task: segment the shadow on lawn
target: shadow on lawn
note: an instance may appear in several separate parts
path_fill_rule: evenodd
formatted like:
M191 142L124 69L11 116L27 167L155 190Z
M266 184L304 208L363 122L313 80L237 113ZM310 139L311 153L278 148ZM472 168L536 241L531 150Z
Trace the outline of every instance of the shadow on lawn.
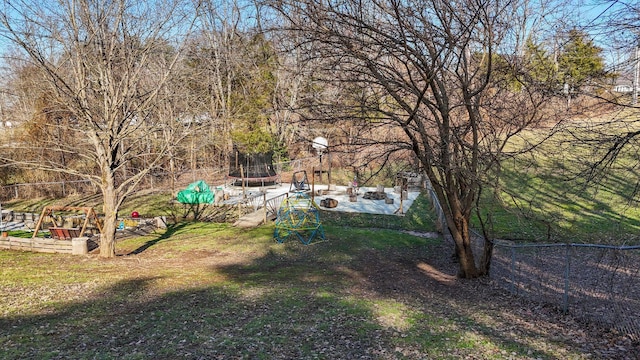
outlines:
M563 176L557 169L561 164L556 163L554 167L545 170L550 173L523 174L520 170L504 169L502 179L509 195L503 194L499 201L490 198L484 199L501 210L509 210L504 215L506 219L500 219L500 215L493 215L495 223L518 224L518 221L508 221L512 216L525 218L525 223L537 230L526 240L533 240L608 243L619 241L617 237L626 238L637 233L640 226L636 204L631 200L638 191L637 183L628 179L637 179L637 175L634 171L624 176L614 173L609 174L599 183L582 183L576 179ZM500 236L511 238L522 236L523 228L515 227Z
M196 229L192 223L186 222L179 222L181 223L167 225L167 227L164 232L159 235L154 239L150 240L146 242L141 246L132 251L129 252L125 255L137 255L142 253L153 246L154 246L161 242L167 241L171 241L177 238L173 236L179 232L186 228L192 230Z
M147 241L146 243L132 251L126 255L136 255L141 253L162 241L170 239L174 234L187 226L187 223L180 223L173 225L168 225L165 231L155 239Z
M547 350L555 335L544 332L556 325L537 319L539 327L519 329L514 323L528 320L501 308L506 301L502 294L482 292L481 286L455 279L456 268L439 260L446 247L442 245L406 247L398 249L347 251L321 244L306 247L286 243L283 252L271 252L248 263L203 268L203 284L191 283L188 290L167 291L167 286L174 278L142 276L121 281L91 295L87 300L57 304L40 315L14 315L0 318L2 359L43 359L82 358L121 359L317 359L385 359L480 358L549 359L557 355ZM567 354L581 356L580 350L569 349ZM224 281L214 280L223 275Z
M437 254L451 251L444 245L433 248L417 248L407 251L388 249L382 251L364 250L357 257L345 263L327 264L324 260L328 256L317 256L323 252L321 244L314 248L301 248L295 256L284 258L272 252L249 266L232 266L225 269L225 273L237 283L269 283L272 288L301 288L317 296L327 296L344 303L346 299L352 299L349 306L360 305L367 313L367 321L386 334L385 344L393 349L391 358L423 359L428 358L501 358L501 354L506 354L515 359L534 359L553 358L557 356L544 350L555 334L533 327L514 332L513 315L508 309L500 309L487 322L483 319L489 309L506 299L516 302L516 306L522 306L520 301L511 299L504 293L482 293L483 284L473 285L472 281L456 279L457 267L446 260L442 261L436 258L450 259ZM337 259L348 254L332 254ZM555 324L545 324L549 328L554 328Z
M258 297L249 297L238 288L210 286L199 290L180 291L158 296L148 296L148 291L159 278L144 278L118 283L105 290L99 299L67 304L46 315L8 317L0 319L0 326L3 330L0 353L3 359L91 358L112 359L171 359L176 358L199 359L244 359L267 358L271 359L340 358L378 358L390 347L389 334L371 320L375 317L367 308L329 296L301 295L294 291L280 288L267 290Z

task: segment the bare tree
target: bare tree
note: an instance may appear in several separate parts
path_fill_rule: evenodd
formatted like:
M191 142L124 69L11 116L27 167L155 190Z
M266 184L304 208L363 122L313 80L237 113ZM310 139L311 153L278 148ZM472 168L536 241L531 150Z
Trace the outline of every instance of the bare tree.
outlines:
M22 159L4 159L20 166L74 174L91 180L100 188L103 196L104 225L100 245L100 256L112 258L115 254L115 234L118 211L125 198L134 191L144 176L162 160L174 139L168 139L151 147L144 141L159 134L171 134L162 130L172 125L175 120L158 117L158 105L167 92L162 90L170 78L181 55L180 47L197 13L193 2L176 0L145 2L122 0L110 0L97 2L86 0L63 0L52 2L23 0L25 1L4 1L0 10L0 35L14 44L27 61L43 74L46 91L50 93L51 108L65 110L66 120L50 127L63 127L65 132L71 132L76 142L69 143L60 138L33 139L30 143L20 145L27 149L39 148L43 151L53 148L80 158L77 165L63 164L55 158L50 158L45 162L29 162ZM125 166L136 163L135 171L125 171Z
M194 154L208 152L213 158L208 162L216 164L221 168L225 167L234 146L244 146L243 151L265 151L265 147L270 147L274 141L259 141L263 139L274 140L268 120L272 110L271 100L275 85L276 56L270 43L259 30L255 13L247 1L223 1L205 0L202 5L203 15L200 19L198 31L188 44L187 65L191 69L190 94L199 99L198 109L204 124L201 138L207 141L198 141L194 138L193 146L190 152ZM193 158L191 162L195 168L196 162Z
M298 1L274 0L269 3L289 22L285 30L296 34L309 59L322 59L322 67L316 70L317 80L342 88L340 101L317 102L308 117L317 119L346 120L367 131L355 131L350 138L352 145L377 146L379 156L399 151L412 151L430 180L443 207L448 229L453 239L460 264L459 277L472 278L488 273L491 250L490 241L484 251L485 259L477 264L471 245L470 220L483 183L497 170L506 145L524 129L538 124L545 114L540 111L547 103L545 94L536 92L533 84L525 84L520 77L515 39L511 37L518 28L518 5L512 1L479 0L443 1L439 0L417 1L376 0L368 2L356 1L306 0ZM397 134L397 139L380 134Z

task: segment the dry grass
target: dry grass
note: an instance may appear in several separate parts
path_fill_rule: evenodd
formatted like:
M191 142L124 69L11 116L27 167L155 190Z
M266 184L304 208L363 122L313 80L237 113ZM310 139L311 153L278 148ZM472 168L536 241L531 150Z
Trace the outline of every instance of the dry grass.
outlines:
M634 344L605 330L581 323L550 308L524 303L482 281L455 280L456 264L449 262L450 247L439 239L422 238L389 230L326 228L329 241L306 246L295 243L277 244L272 240L273 228L266 226L248 232L217 224L181 224L165 232L119 242L119 257L107 261L94 256L80 257L9 252L0 252L1 352L2 359L176 359L426 359L545 359L634 358L640 354Z

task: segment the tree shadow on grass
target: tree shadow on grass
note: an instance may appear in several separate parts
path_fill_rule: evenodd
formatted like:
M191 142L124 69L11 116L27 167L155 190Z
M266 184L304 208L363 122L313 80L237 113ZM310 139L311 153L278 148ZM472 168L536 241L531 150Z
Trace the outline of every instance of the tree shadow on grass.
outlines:
M179 223L177 224L168 225L164 232L156 238L148 241L141 246L130 252L126 255L136 255L141 253L162 241L170 239L174 234L187 226L187 223Z
M285 256L280 252L271 252L250 264L232 265L221 270L236 283L249 284L264 283L273 288L287 287L319 296L330 296L343 302L349 299L368 311L375 326L387 334L386 343L392 345L391 358L423 359L428 358L478 358L553 359L562 354L572 358L592 357L592 350L579 338L571 338L566 335L576 331L595 341L601 340L608 332L585 324L569 315L563 315L554 308L526 302L488 284L485 280L465 280L456 278L457 267L448 260L449 247L445 245L433 246L380 249L360 249L355 253L332 245L333 252L324 249L325 243L307 247L285 244L288 248ZM546 344L557 343L562 339L562 344L550 347Z
M204 229L207 233L198 235L199 236L209 237L213 236L212 232L216 231L220 231L224 228L222 227L215 229L211 228L211 223L185 221L174 224L169 224L164 232L160 233L157 237L147 241L142 245L135 249L126 253L124 256L135 255L141 254L150 248L164 242L171 241L181 238L177 233L186 232L190 234L192 232L198 232ZM141 237L146 235L137 235ZM194 239L194 236L190 237Z
M574 343L558 344L555 331L566 330L551 318L530 319L520 309L526 305L484 287L482 283L455 279L456 268L442 258L448 258L449 246L430 243L378 249L332 245L339 239L330 238L328 242L305 246L289 243L274 246L273 251L229 263L217 263L215 254L199 265L180 258L172 263L164 259L153 268L153 258L143 263L121 261L111 270L113 263L69 263L74 272L88 265L94 280L105 284L114 272L125 280L111 281L103 289L84 285L58 281L55 286L64 292L52 297L51 284L0 286L0 295L10 295L9 288L34 299L34 306L0 316L0 357L4 359L61 359L65 358L136 359L319 359L389 359L484 358L547 359L558 358L558 348L569 358L587 358L586 353ZM573 330L581 330L581 324L569 323ZM73 289L72 301L64 300ZM10 297L4 297L7 305L11 306ZM165 276L144 275L157 274L160 269ZM523 326L530 321L537 326Z
M230 286L210 286L181 291L153 294L154 285L166 279L149 277L118 282L103 290L90 300L61 304L39 315L17 315L0 318L3 335L0 339L0 354L3 359L54 359L71 358L132 359L243 359L266 358L272 359L353 358L379 358L390 345L387 332L375 324L374 315L365 307L343 301L333 295L317 296L308 293L301 295L294 289L279 288L248 296L241 288Z

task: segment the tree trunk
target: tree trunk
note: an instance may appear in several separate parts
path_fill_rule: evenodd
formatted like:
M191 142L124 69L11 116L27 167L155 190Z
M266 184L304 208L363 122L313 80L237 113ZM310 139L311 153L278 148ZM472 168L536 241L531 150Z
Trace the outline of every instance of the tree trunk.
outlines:
M484 276L489 275L494 245L492 238L490 234L490 229L492 229L492 222L490 212L487 216L486 220L484 219L479 210L479 204L477 204L476 209L476 213L479 220L482 232L484 238L483 245L483 251L482 256L479 267L480 275ZM479 193L477 199L479 199L481 195L482 189ZM498 186L495 186L495 189L498 189ZM499 167L497 171L500 171Z
M102 231L100 243L100 257L107 258L115 257L116 252L115 252L117 221L117 213L118 209L116 192L112 184L103 187L103 200L104 222L102 226Z
M491 265L491 261L493 252L493 242L489 238L485 236L484 244L483 249L483 255L481 261L481 265L479 270L481 275L486 276L484 275L489 275Z
M470 279L479 277L481 275L476 266L473 252L471 244L471 239L469 229L469 220L461 215L455 222L455 228L450 230L456 246L455 247L459 263L459 270L458 277Z
M102 226L103 233L101 234L100 247L100 257L109 258L115 257L115 243L116 221L116 216L112 214L113 215L106 216L105 214L104 223Z
M459 264L460 262L458 277L470 279L471 278L477 278L480 274L475 264L474 256L470 245L468 241L462 241L463 244L456 247L458 252Z

